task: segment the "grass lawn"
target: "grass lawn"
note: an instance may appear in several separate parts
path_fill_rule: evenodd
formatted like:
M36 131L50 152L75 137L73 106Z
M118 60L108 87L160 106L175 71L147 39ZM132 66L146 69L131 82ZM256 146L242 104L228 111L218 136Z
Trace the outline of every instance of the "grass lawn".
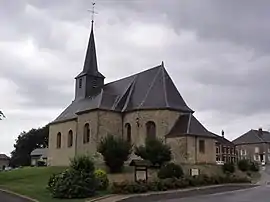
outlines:
M47 183L50 176L54 173L58 173L64 170L67 167L27 167L5 172L0 172L0 187L4 189L12 191L29 197L36 199L41 202L82 202L87 199L66 200L62 200L56 199L51 198L49 193L46 189Z

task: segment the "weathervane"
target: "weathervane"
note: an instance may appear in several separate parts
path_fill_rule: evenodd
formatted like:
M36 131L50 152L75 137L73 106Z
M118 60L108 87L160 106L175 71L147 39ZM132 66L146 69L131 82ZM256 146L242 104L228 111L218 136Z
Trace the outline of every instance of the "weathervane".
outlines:
M88 9L88 11L92 13L92 21L91 21L93 24L94 20L94 15L98 13L96 12L95 11L95 2L92 2L92 9Z

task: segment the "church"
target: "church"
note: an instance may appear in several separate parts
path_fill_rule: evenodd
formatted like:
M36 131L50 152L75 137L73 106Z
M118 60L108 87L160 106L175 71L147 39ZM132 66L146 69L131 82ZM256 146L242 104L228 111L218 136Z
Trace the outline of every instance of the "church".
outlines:
M67 166L71 157L82 154L95 154L98 142L104 137L109 134L123 138L135 145L139 145L144 144L145 138L149 136L161 139L171 146L173 157L173 161L180 163L188 163L192 164L201 163L215 163L216 158L215 147L215 136L206 129L193 115L194 111L188 106L180 94L167 71L163 62L155 67L150 68L147 70L109 83L105 83L105 77L99 70L97 60L93 24L93 20L84 63L82 70L75 78L75 98L67 108L53 121L49 124L49 134L48 165L53 166Z

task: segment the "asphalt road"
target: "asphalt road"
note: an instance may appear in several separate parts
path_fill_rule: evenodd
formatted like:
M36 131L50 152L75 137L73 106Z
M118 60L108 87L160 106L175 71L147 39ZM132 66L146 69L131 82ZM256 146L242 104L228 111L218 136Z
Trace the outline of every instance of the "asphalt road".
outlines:
M255 188L244 190L232 192L226 192L219 194L208 195L200 196L179 199L160 200L163 202L218 202L255 202L253 201L260 202L265 202L269 201L270 195L270 187L264 186L260 186Z
M255 202L253 201L260 202L265 202L269 201L270 195L270 166L267 166L263 172L262 171L261 181L259 182L259 186L252 188L235 191L230 192L226 192L214 194L206 195L202 195L191 197L184 198L164 199L158 200L161 202L218 202Z
M26 199L24 199L14 195L0 191L0 202L32 202Z

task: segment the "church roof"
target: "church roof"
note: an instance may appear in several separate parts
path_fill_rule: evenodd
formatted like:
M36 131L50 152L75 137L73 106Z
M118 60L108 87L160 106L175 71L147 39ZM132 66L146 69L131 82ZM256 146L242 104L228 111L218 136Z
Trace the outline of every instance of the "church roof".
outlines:
M185 135L191 135L204 137L208 137L215 138L215 136L210 132L191 114L180 115L179 117L170 131L166 136L166 138L170 138L179 137Z
M79 100L73 101L52 123L60 122L76 118L78 114L97 109L109 110L119 112L126 112L135 110L150 109L169 109L183 112L194 113L187 105L183 99L163 65L163 63L158 66L139 73L113 82L104 85L98 94Z
M90 75L100 77L105 78L98 70L97 60L95 43L94 36L93 26L93 22L92 20L91 30L88 45L86 53L85 60L83 68L83 70L76 78L86 75Z

